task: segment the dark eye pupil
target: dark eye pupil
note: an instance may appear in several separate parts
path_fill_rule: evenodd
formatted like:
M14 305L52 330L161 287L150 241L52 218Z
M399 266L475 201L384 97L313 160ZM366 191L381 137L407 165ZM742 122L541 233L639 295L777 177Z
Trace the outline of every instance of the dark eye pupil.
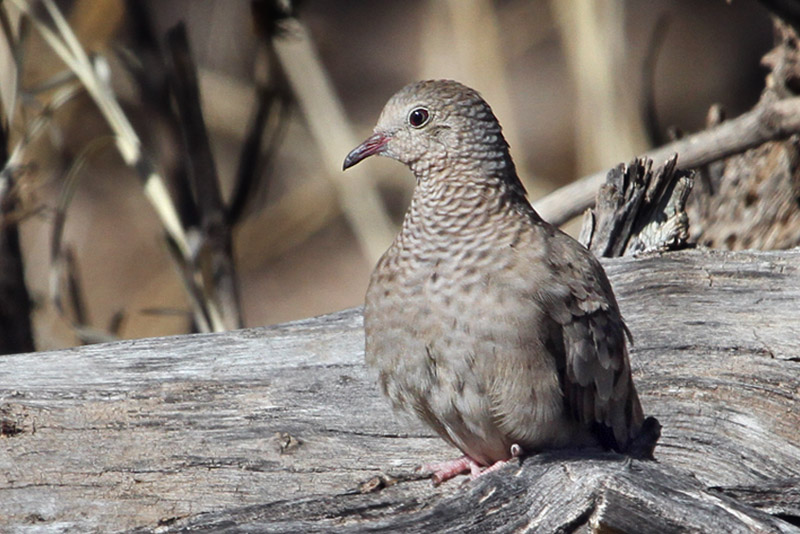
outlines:
M423 108L418 108L413 110L409 116L409 122L412 126L417 127L421 126L427 122L429 115L428 111Z

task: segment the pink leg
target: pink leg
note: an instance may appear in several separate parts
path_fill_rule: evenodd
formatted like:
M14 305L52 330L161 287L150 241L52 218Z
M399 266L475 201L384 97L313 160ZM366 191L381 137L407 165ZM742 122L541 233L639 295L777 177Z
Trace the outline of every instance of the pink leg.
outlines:
M438 485L445 481L450 479L464 472L469 471L473 477L480 473L481 465L465 455L457 459L440 463L423 465L420 470L432 473L432 478L434 485Z
M517 444L512 444L510 450L511 458L508 460L503 460L496 462L490 466L485 468L474 460L466 455L454 460L441 463L424 465L421 470L432 473L432 479L435 486L464 472L469 471L471 480L500 469L509 461L514 458L521 456L523 452L521 447Z

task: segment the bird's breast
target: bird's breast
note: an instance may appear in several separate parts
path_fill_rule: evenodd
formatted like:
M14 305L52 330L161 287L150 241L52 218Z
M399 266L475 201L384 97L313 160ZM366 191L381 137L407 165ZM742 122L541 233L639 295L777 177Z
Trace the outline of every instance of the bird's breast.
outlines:
M477 246L453 251L452 255L425 254L418 249L412 253L395 249L391 257L382 259L373 275L367 294L365 307L366 361L381 373L385 390L391 381L395 382L395 396L403 397L403 390L421 394L441 382L448 372L456 384L471 372L477 358L488 361L498 353L520 352L527 343L524 325L535 320L534 316L542 311L535 306L514 297L516 280L513 272L516 259L512 248L506 253L486 247Z

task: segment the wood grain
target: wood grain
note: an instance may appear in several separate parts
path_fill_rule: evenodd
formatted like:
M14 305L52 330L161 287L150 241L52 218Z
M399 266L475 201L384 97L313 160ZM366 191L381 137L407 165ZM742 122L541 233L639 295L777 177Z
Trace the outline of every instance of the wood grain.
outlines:
M222 532L471 532L494 531L537 532L800 532L800 304L800 249L777 252L736 252L693 251L603 260L636 341L630 357L645 411L659 419L664 429L652 463L595 451L549 453L530 458L473 482L452 481L436 488L413 473L418 464L450 458L456 452L428 431L391 413L363 365L363 336L360 309L288 324L216 334L147 339L0 358L0 526L11 532L207 531Z

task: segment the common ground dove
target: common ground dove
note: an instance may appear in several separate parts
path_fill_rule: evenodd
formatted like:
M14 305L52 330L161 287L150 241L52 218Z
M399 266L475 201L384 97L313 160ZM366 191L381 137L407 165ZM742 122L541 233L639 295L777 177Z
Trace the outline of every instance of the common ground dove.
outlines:
M407 165L416 176L416 187L400 231L373 271L364 308L367 364L378 370L380 386L395 407L414 413L466 456L431 467L435 483L469 470L474 477L521 454L556 448L598 445L627 452L643 427L643 412L632 381L626 346L627 331L604 269L586 248L538 216L527 200L499 124L488 104L473 90L455 81L437 80L412 83L395 94L384 107L372 136L345 157L345 169L374 154L390 157Z

